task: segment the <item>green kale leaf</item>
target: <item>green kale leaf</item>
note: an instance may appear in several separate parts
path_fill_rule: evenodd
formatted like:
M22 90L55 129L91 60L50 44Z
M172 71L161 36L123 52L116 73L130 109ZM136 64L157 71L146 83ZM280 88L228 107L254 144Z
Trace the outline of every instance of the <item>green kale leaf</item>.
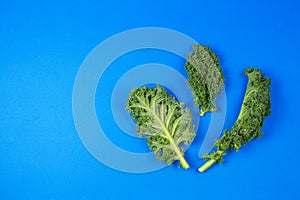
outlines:
M128 102L127 100L126 108L131 114L132 119L135 121L137 127L136 131L139 136L147 137L147 143L149 147L155 154L158 160L165 162L169 165L178 160L180 163L180 167L187 169L189 165L184 157L184 145L189 145L193 140L195 136L194 125L193 127L191 113L188 108L184 108L184 104L179 102L172 96L167 93L161 86L158 85L154 88L148 88L144 86L137 89L134 89L130 92Z
M262 136L261 128L263 127L264 123L264 119L271 114L270 90L271 78L265 78L265 76L259 69L255 68L247 68L244 72L248 77L248 83L243 102L239 115L236 121L231 130L225 130L223 136L214 144L218 151L208 154L204 155L204 159L211 159L198 169L198 171L203 172L207 169L212 165L217 162L221 163L223 161L223 157L226 153L227 150L233 149L237 151L244 145L254 139Z
M208 47L203 45L195 44L193 47L194 52L189 54L185 68L187 72L188 76L188 81L189 85L192 89L193 93L195 97L194 101L196 106L200 106L200 116L202 116L207 112L213 112L217 110L217 107L215 103L216 96L221 93L224 85L224 75L223 75L218 56Z

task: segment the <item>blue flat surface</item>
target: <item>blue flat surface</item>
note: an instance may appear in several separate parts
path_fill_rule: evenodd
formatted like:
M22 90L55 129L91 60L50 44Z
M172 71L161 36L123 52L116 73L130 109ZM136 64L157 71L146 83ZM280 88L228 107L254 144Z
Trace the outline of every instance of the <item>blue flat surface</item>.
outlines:
M30 1L0 0L0 179L0 199L232 199L300 199L300 158L298 154L300 137L298 129L299 93L299 70L300 23L299 2L295 0L276 1L232 1L144 1L131 0L127 1L83 1L79 0L61 1ZM258 67L272 79L271 91L272 115L266 119L262 138L254 140L237 153L229 152L223 165L216 165L204 174L200 174L195 170L204 161L198 158L198 153L210 120L209 115L200 120L200 125L195 142L187 152L187 158L191 165L189 170L178 169L174 166L147 173L127 173L110 168L93 157L81 141L74 123L72 107L73 86L78 72L83 61L96 46L108 38L123 31L143 27L162 27L178 31L204 44L211 46L220 57L226 80L227 112L224 129L229 129L233 124L239 112L247 80L242 71L248 66ZM145 63L160 63L171 66L184 74L183 66L185 61L177 56L160 51L148 49L129 53L117 60L105 71L96 91L96 108L98 120L102 122L105 133L113 132L108 137L112 142L121 148L134 152L148 152L143 140L128 136L119 129L112 118L110 100L113 87L122 75L135 66Z

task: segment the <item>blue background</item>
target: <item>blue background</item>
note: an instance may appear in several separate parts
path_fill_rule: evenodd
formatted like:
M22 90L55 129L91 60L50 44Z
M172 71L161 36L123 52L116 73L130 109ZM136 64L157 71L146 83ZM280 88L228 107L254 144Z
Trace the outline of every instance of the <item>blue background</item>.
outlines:
M0 0L0 170L0 199L141 199L180 199L300 199L300 173L298 117L299 77L300 15L299 8L300 4L297 0L251 1L142 1L133 0L125 1L82 1L78 0L66 1L30 1ZM272 80L272 114L266 121L263 130L265 136L251 142L238 153L229 153L224 164L215 166L204 174L196 173L196 167L204 161L195 158L204 135L200 132L205 130L210 116L203 118L196 145L189 151L188 156L193 166L191 170L186 170L169 167L155 172L143 174L129 174L110 169L92 157L81 143L75 128L72 115L72 90L76 74L82 62L91 50L102 41L115 34L129 29L146 26L164 27L179 31L213 48L220 56L226 79L227 101L227 116L224 128L230 128L238 114L247 79L242 74L243 69L249 65L261 68ZM165 63L177 65L185 62L175 57L150 50L147 62L152 61L166 60ZM142 62L144 58L137 53L133 58ZM131 63L131 59L124 59L120 64ZM121 145L122 141L116 137L111 139Z

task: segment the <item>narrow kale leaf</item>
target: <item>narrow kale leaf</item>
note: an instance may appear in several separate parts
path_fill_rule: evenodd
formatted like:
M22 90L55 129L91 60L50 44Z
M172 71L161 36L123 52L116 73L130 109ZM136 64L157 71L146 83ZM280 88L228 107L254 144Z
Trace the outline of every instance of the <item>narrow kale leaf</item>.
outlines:
M224 75L223 75L218 56L208 47L203 45L195 44L193 47L194 52L189 54L187 62L185 68L188 74L188 81L189 85L192 89L193 93L195 97L194 101L196 106L200 106L200 116L202 116L207 112L213 112L217 110L217 107L215 103L216 96L221 93L224 85Z
M259 69L255 68L247 68L244 72L248 77L248 83L243 102L239 115L236 121L231 130L225 130L223 136L214 144L218 151L208 154L204 155L204 159L211 159L198 169L201 173L202 172L209 168L212 165L217 162L221 163L225 154L227 150L232 149L238 151L240 147L251 141L253 139L262 136L261 128L263 127L264 123L264 119L271 114L270 90L271 78L265 78L265 76Z
M144 86L140 88L131 90L126 106L126 109L131 113L132 119L135 120L137 128L136 130L138 135L147 137L147 143L150 148L156 155L158 160L165 162L170 165L175 161L180 161L180 166L186 169L190 167L184 157L184 149L182 145L189 145L193 140L195 136L194 125L193 127L191 113L188 108L184 108L184 104L179 102L172 96L167 93L161 86L158 85L154 88L148 88Z

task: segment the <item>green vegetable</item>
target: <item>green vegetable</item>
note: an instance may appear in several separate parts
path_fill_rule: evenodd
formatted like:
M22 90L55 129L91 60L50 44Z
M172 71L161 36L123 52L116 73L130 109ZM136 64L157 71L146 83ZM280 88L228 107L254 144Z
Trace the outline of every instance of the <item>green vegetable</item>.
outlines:
M187 62L185 68L188 74L188 81L189 85L192 89L195 97L194 101L196 106L200 106L200 116L202 116L207 112L213 112L217 110L217 107L215 103L216 96L222 92L222 88L224 85L224 77L222 73L222 68L220 67L219 58L209 47L197 44L193 45L194 52L189 54Z
M126 109L131 113L132 119L134 119L136 123L138 136L147 136L147 143L150 148L155 154L158 160L165 162L170 165L175 161L180 161L180 167L187 169L189 165L184 157L184 150L183 145L189 145L193 140L195 136L194 127L192 123L192 118L190 110L188 108L184 108L184 104L176 101L174 97L168 94L161 86L158 85L154 88L148 88L144 86L140 88L131 90L126 106Z
M203 172L207 169L212 165L217 162L221 163L223 161L223 157L228 149L233 149L237 151L241 148L240 147L251 141L253 139L262 136L261 128L263 127L265 117L269 116L271 113L270 90L271 78L265 78L265 76L259 69L253 68L247 68L244 72L248 77L248 83L243 102L239 115L236 121L231 130L225 130L223 135L215 144L217 151L210 154L204 155L204 159L211 159L198 169L198 171Z

